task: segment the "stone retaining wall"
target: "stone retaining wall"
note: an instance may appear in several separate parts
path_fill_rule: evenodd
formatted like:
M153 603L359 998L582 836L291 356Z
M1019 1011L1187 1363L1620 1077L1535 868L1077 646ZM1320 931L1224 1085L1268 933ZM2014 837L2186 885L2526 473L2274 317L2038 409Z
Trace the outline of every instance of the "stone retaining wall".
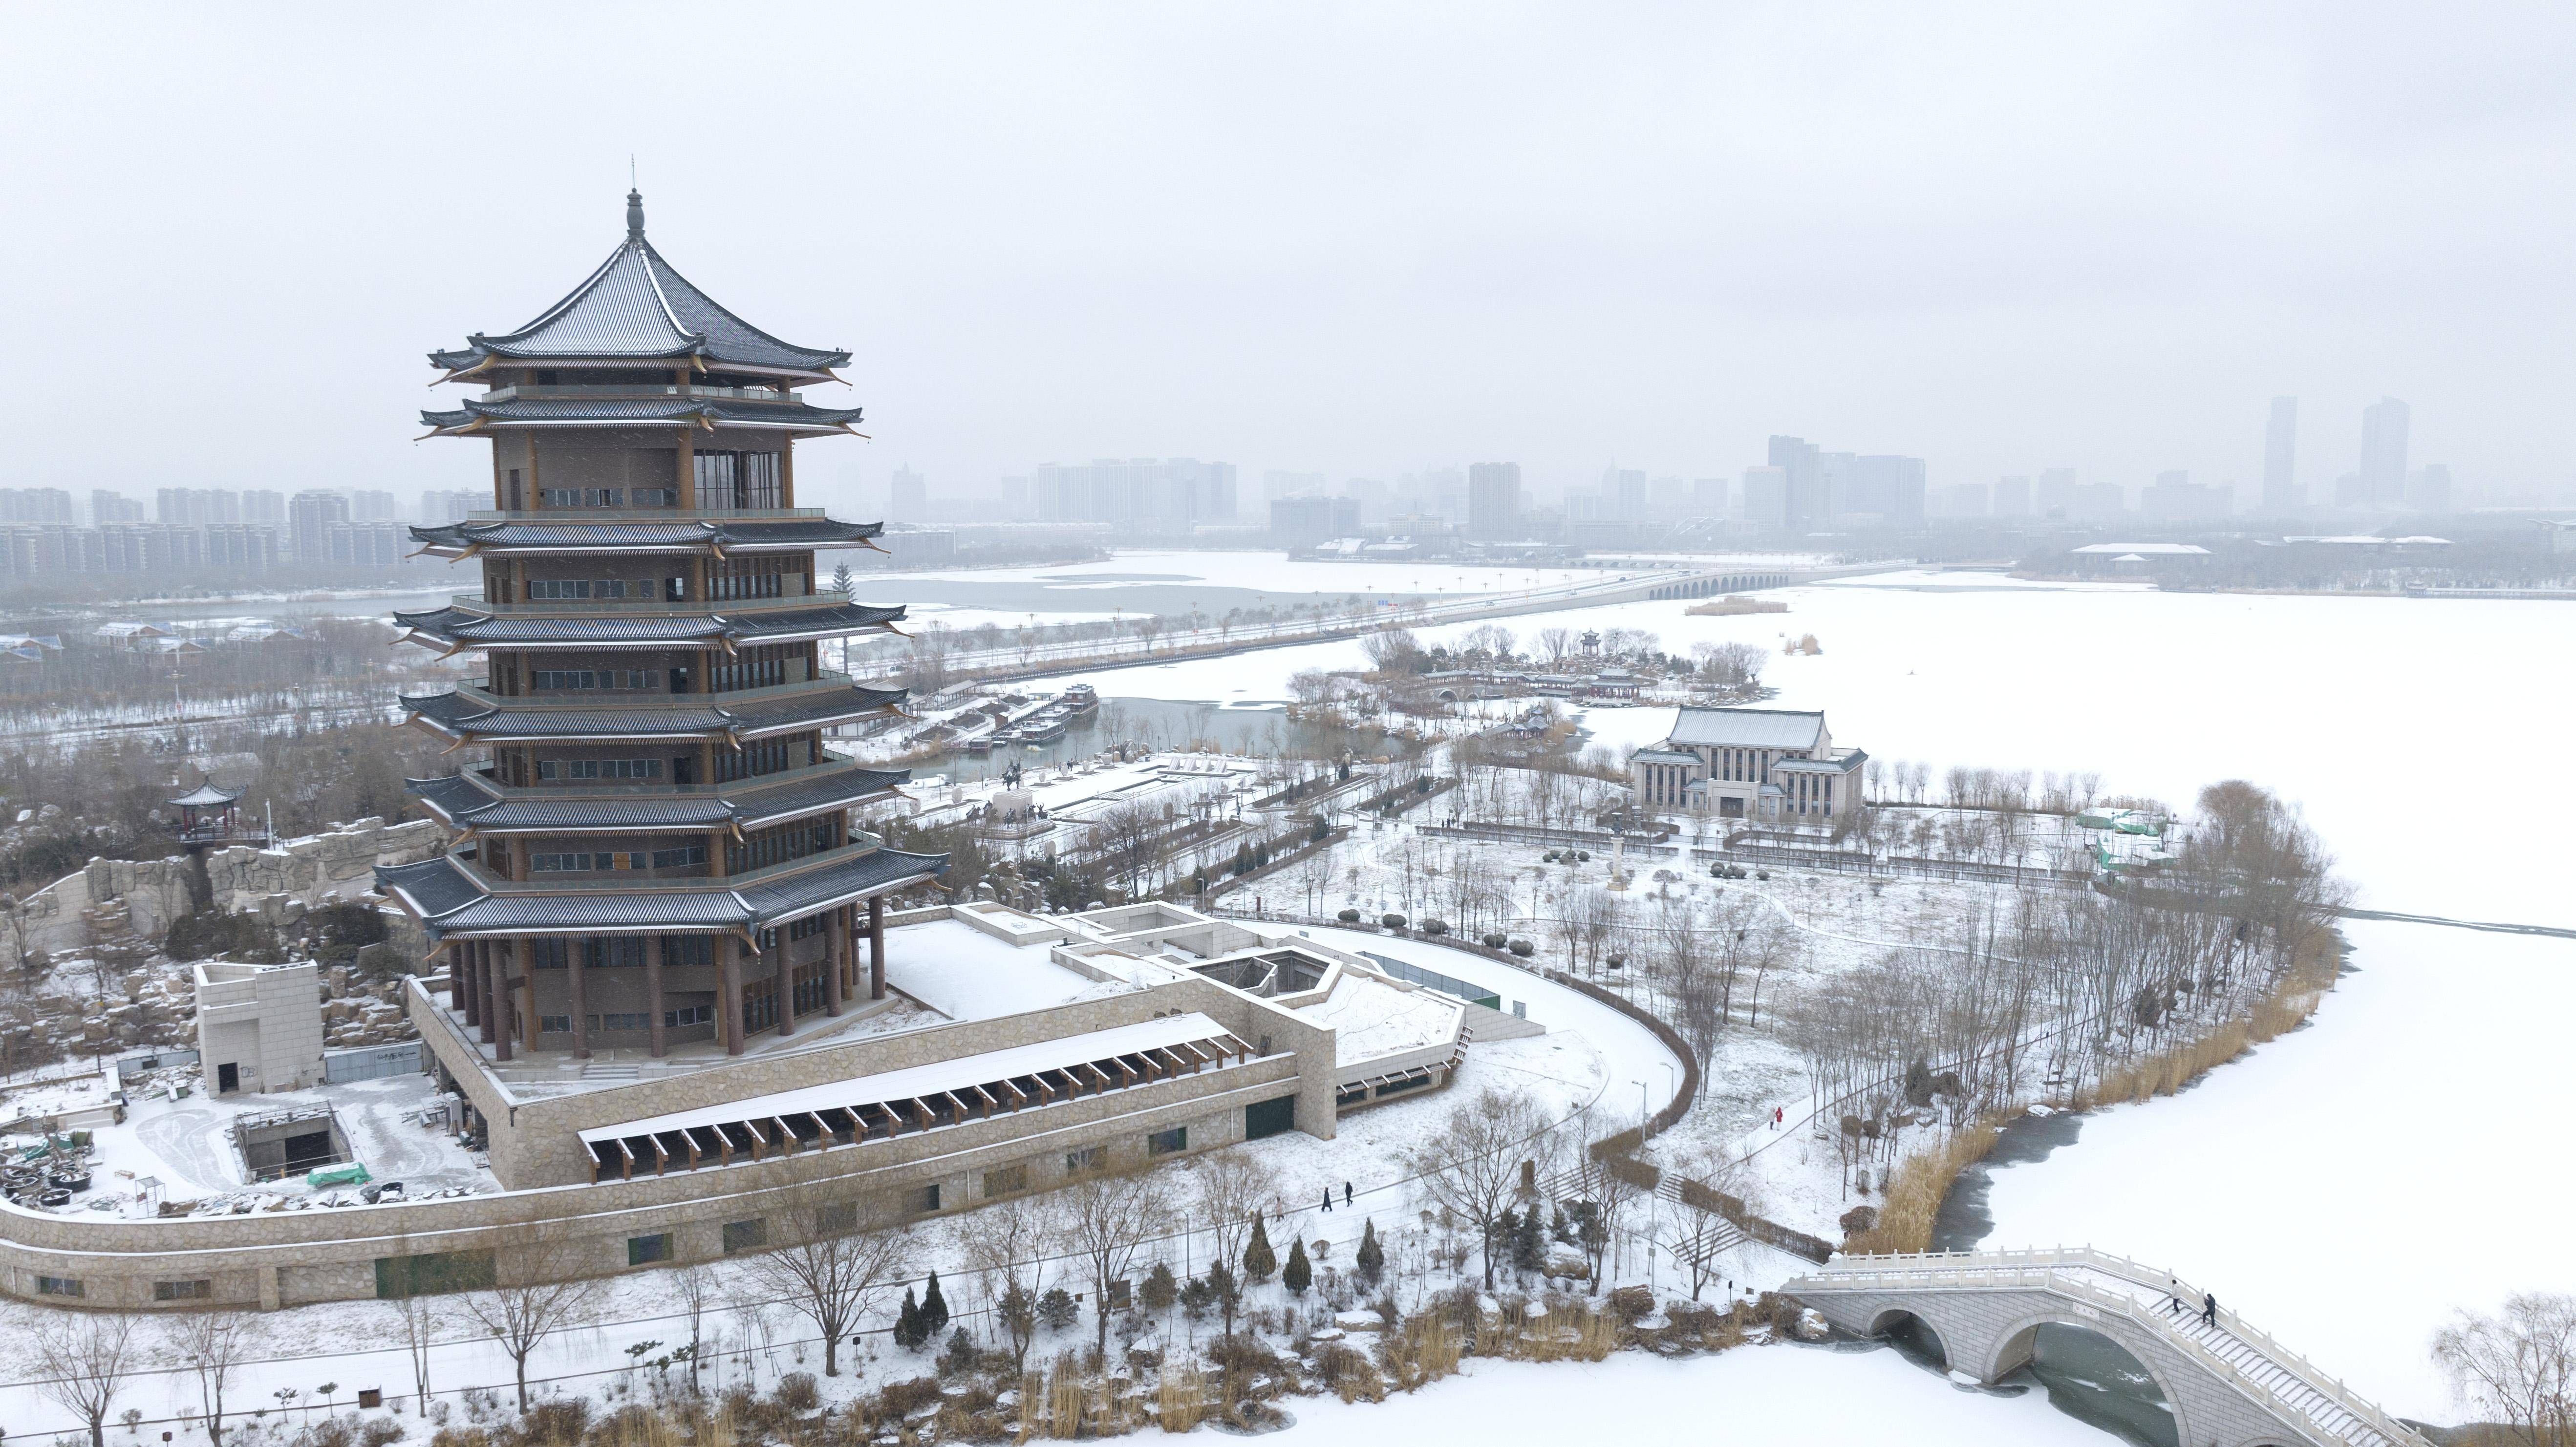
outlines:
M306 908L332 900L351 898L372 888L374 866L419 862L442 849L446 832L432 820L418 820L389 825L372 816L318 835L286 841L271 850L240 847L206 851L205 862L215 904L231 912L258 912L272 924L288 923ZM87 913L109 904L119 907L137 935L158 942L173 921L192 911L186 854L145 861L99 859L24 898L26 948L60 956L90 947ZM21 947L9 930L0 930L0 969L18 965Z

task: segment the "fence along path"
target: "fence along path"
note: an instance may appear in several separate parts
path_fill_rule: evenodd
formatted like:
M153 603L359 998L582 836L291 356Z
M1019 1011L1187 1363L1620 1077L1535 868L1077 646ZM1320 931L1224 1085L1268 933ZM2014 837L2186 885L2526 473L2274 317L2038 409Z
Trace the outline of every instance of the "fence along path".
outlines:
M2091 1249L2091 1248L1849 1257L1784 1285L1787 1295L1812 1295L1860 1289L1881 1293L1942 1294L1976 1290L2036 1289L2114 1313L2131 1324L2180 1345L2204 1370L2309 1427L2320 1440L2362 1447L2431 1447L2428 1440L2223 1307L2214 1326L2202 1321L2200 1288L2126 1258Z

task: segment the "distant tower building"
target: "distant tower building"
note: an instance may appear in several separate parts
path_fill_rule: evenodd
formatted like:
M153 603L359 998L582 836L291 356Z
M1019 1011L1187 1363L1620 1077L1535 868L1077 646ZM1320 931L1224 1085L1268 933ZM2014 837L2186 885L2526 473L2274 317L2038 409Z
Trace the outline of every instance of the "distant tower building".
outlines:
M1604 470L1601 483L1601 496L1604 509L1609 517L1622 521L1638 521L1646 518L1649 498L1647 474L1641 470L1614 468Z
M357 522L391 521L398 517L399 509L392 492L379 490L360 490L351 495L351 520Z
M926 479L907 468L898 468L891 478L888 515L890 520L922 522L927 516Z
M1800 438L1775 435L1769 439L1767 460L1770 467L1781 470L1783 489L1780 525L1793 532L1810 532L1830 526L1835 511L1820 449Z
M2419 511L2433 513L2445 513L2451 510L2452 486L2449 468L2443 464L2427 464L2409 476L2406 499L2409 506Z
M2397 505L2404 501L2410 418L2408 405L2392 397L2386 397L2364 410L2360 476L2363 495L2370 506Z
M1500 541L1514 539L1520 530L1521 474L1517 462L1475 463L1469 468L1468 535L1473 540Z
M238 521L281 528L287 525L286 498L280 490L244 490L239 496L240 507Z
M1992 514L1998 517L2027 517L2031 510L2031 479L2025 476L2007 476L1997 480L1992 491Z
M1776 466L1749 467L1744 472L1742 493L1743 515L1747 521L1761 528L1778 529L1786 525L1788 474L1786 469Z
M2267 514L2294 511L2305 504L2304 490L2295 481L2295 461L2298 399L2289 395L2272 398L2266 434L2265 467L2262 491L2262 507Z
M290 500L287 519L291 553L298 563L326 564L331 561L332 524L351 521L349 499L337 491L314 489L299 492Z
M2067 518L2075 515L2075 494L2079 475L2076 469L2068 468L2044 469L2037 478L2034 495L2034 506L2042 517Z
M93 526L121 523L145 521L145 512L141 500L127 498L117 491L95 488L90 495L91 519Z

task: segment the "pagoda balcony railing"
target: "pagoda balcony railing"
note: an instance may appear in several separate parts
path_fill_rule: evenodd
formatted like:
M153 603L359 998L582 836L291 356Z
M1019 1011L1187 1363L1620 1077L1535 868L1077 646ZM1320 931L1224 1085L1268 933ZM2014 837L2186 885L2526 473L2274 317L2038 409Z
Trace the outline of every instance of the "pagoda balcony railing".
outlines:
M469 771L499 798L519 802L564 802L613 797L738 796L755 801L758 793L782 784L799 782L835 772L862 772L866 767L852 760L834 759L823 763L714 784L629 784L510 786L495 778L489 768Z
M529 510L479 510L468 512L465 521L475 523L500 522L561 522L781 520L825 518L828 510L820 508L669 508L564 508Z
M589 711L623 708L717 707L852 686L852 676L832 670L818 670L815 676L803 681L713 693L686 693L610 690L509 696L490 692L487 677L464 680L454 690L459 696L488 705L515 708L559 708Z
M519 602L489 602L481 592L450 595L451 606L494 615L566 617L604 614L666 616L702 616L721 613L740 614L806 610L845 605L850 595L829 589L818 592L773 598L671 601L659 599L566 599Z
M256 824L237 824L231 825L209 822L190 827L170 826L165 832L165 836L181 843L267 844L271 837L266 829Z
M672 396L782 403L803 401L801 394L783 389L694 385L633 383L627 384L517 385L488 390L478 400L487 404L516 399L641 397Z
M647 871L617 871L606 874L546 875L524 880L500 880L477 862L458 861L487 889L500 894L546 894L582 891L679 889L709 891L737 888L864 856L883 847L881 836L854 831L850 843L773 865L720 877L710 874L688 875L657 875Z

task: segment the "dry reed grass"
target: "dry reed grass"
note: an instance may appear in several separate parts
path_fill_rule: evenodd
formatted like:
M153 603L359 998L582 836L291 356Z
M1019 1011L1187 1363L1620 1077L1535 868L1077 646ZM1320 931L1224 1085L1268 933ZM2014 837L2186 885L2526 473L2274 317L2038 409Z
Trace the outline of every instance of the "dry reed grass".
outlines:
M1157 1399L1157 1418L1166 1432L1186 1434L1209 1416L1210 1408L1204 1373L1194 1367L1175 1366L1167 1362L1160 1376Z
M2241 1018L2227 1022L2205 1035L2107 1069L2092 1090L2078 1092L2072 1104L2079 1110L2114 1101L2144 1102L2158 1095L2172 1095L2211 1069L2298 1026L2312 1015L2335 980L2337 954L2331 937L2323 936L2302 951L2282 979ZM1910 1156L1899 1165L1884 1189L1877 1225L1845 1243L1852 1253L1914 1253L1928 1250L1938 1208L1961 1172L1989 1155L2003 1125L2024 1112L2016 1107L1988 1115L1933 1148Z

